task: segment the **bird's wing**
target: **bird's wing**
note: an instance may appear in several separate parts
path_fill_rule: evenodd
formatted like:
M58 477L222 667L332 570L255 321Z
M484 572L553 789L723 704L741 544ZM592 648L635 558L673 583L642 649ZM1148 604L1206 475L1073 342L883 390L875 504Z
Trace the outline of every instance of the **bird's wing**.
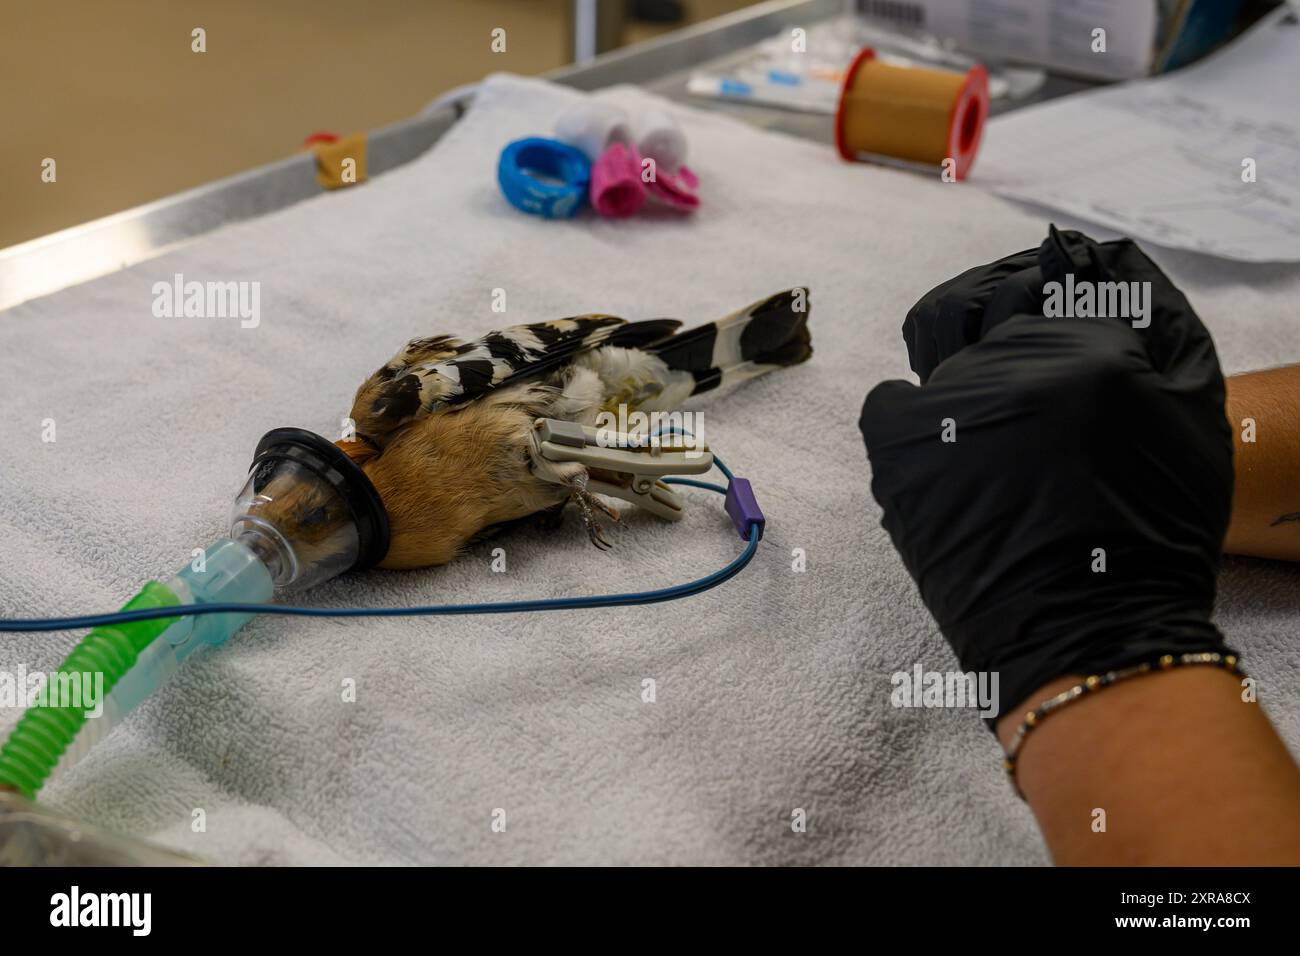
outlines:
M439 361L453 357L465 345L460 340L447 335L413 338L391 359L368 377L357 390L350 415L354 423L368 422L373 416L373 410L384 394L386 386L406 374L413 365Z
M630 323L611 315L593 314L506 328L465 344L446 337L416 340L376 373L360 389L351 415L359 435L381 449L393 432L418 417L478 398L494 389L554 371L578 355L604 344L642 345L666 339L681 324L672 319Z

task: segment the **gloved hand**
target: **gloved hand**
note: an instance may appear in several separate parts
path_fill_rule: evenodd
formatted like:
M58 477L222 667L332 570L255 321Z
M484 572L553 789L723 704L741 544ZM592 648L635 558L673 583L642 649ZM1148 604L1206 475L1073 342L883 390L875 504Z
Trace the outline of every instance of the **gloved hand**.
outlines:
M1042 246L964 273L919 300L902 327L920 387L901 381L884 381L868 394L860 421L873 472L872 491L885 512L882 522L964 670L999 672L999 713L1006 713L1055 677L1097 674L1171 654L1227 650L1210 617L1221 545L1228 523L1233 480L1231 437L1224 410L1224 384L1212 340L1185 297L1131 240L1103 243L1053 228ZM1129 318L1046 317L1044 283L1065 282L1067 272L1080 282L1149 282L1149 327L1135 328Z

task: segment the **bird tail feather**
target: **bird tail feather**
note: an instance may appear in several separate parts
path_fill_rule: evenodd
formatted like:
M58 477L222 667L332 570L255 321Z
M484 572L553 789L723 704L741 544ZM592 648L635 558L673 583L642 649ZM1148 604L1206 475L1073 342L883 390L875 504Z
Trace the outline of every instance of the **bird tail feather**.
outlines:
M811 339L807 324L810 302L807 288L796 287L765 298L714 322L678 333L646 349L657 356L671 371L689 373L694 382L689 394L694 395L722 386L729 386L775 369L805 362L812 354Z

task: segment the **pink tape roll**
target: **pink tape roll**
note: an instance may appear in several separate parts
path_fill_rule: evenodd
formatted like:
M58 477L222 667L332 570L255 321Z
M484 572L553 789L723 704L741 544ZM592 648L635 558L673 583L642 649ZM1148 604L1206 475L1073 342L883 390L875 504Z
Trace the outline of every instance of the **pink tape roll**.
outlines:
M635 148L616 141L608 147L593 164L590 188L590 197L593 208L602 215L615 218L627 217L636 213L644 204L646 196L646 185L642 183L640 173L641 159Z
M698 178L687 166L683 165L674 173L665 173L662 169L658 170L654 181L647 183L645 187L653 199L682 211L692 211L700 206L700 200L697 192L699 184Z

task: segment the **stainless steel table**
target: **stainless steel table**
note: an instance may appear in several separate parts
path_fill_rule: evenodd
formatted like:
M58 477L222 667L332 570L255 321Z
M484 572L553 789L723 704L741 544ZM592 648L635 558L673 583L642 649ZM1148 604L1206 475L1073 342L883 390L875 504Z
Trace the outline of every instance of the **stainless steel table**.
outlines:
M175 195L0 250L0 310L149 259L224 225L261 216L320 193L314 153L303 153ZM620 83L634 83L672 99L729 113L757 125L829 143L833 134L829 117L700 98L686 94L686 81L691 71L716 60L720 65L785 29L813 24L844 15L843 0L771 0L745 10L546 74L547 79L584 91ZM373 132L368 136L368 175L380 175L407 162L431 147L459 118L472 98L472 91L450 97L417 116ZM1057 95L1085 85L1053 77L1044 94Z

